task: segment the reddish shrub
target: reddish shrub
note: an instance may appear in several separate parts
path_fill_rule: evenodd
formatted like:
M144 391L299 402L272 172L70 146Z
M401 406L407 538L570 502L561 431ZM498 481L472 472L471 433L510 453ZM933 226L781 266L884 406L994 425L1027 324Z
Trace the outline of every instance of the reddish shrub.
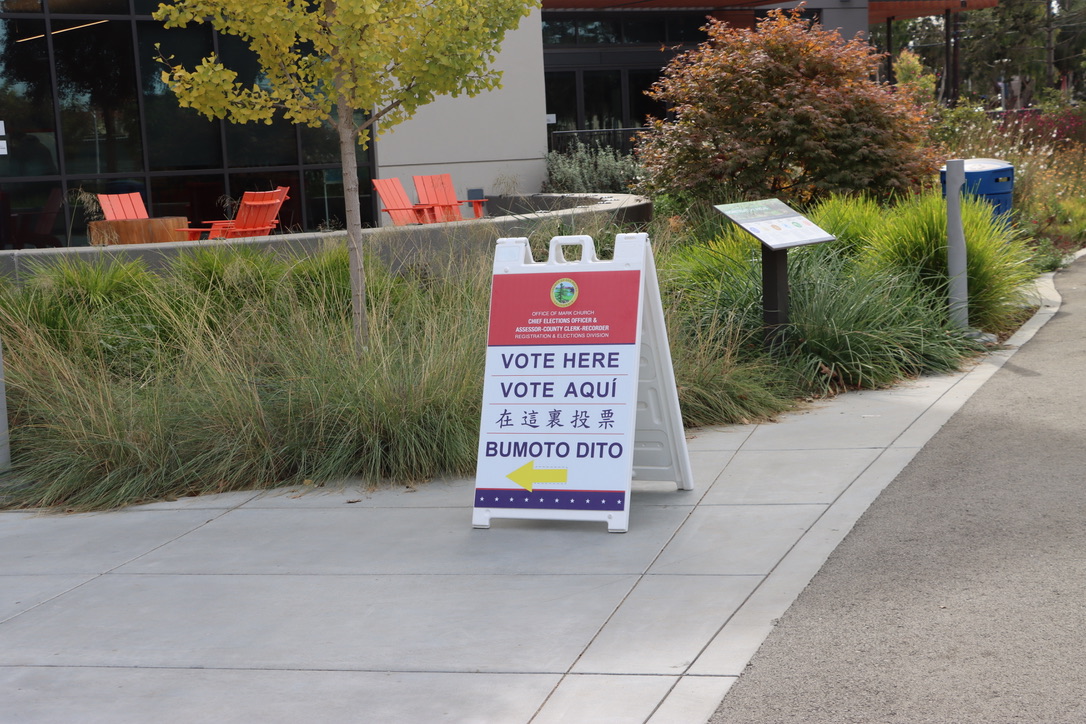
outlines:
M857 39L845 43L838 34L801 19L798 12L774 11L753 30L737 29L713 20L706 28L710 40L674 59L648 95L668 105L669 119L655 119L639 137L638 156L645 170L646 192L683 192L709 200L725 191L748 198L778 197L804 202L833 193L864 192L877 197L899 192L931 179L937 167L936 153L925 144L927 123L924 111L912 94L871 80L880 57L871 46Z

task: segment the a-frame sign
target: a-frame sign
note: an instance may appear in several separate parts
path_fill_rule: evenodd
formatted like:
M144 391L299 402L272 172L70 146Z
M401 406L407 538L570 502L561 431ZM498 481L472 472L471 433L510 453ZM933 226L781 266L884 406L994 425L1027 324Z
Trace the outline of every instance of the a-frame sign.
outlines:
M591 236L561 236L551 239L547 262L534 262L527 238L498 239L495 255L473 519L475 528L488 528L492 518L603 521L612 533L628 530L631 479L675 482L679 489L690 490L693 486L654 262L647 234L617 234L613 260L598 260ZM566 250L578 247L577 258L566 258Z

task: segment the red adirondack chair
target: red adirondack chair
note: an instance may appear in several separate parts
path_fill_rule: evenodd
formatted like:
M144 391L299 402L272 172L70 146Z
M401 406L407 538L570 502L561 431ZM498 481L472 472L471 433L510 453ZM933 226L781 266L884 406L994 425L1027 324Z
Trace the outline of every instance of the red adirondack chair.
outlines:
M460 200L456 198L455 189L450 174L414 176L413 179L420 203L433 205L436 219L440 221L455 221L464 220L459 206L470 203L473 207L474 218L481 218L483 214L483 206L487 199Z
M399 226L403 225L431 223L435 221L433 205L421 203L416 205L410 200L399 178L373 179L373 183L382 203L382 211L389 213L394 225Z
M137 192L125 194L98 194L97 198L105 219L109 221L135 219L149 219L142 196Z
M243 194L234 219L204 222L210 226L203 228L186 228L189 240L198 240L203 233L208 233L208 239L226 239L267 235L278 223L278 214L283 203L288 197L289 187L277 187L275 191L256 192L248 191Z

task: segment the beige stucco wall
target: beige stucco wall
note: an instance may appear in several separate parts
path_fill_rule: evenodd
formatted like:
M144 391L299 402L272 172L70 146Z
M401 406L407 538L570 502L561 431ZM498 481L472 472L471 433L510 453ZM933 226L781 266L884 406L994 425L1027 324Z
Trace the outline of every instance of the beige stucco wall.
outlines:
M545 175L546 135L541 16L537 8L507 35L495 67L503 72L502 88L471 98L442 97L419 110L415 117L380 136L376 145L378 178L399 177L410 195L414 195L410 176L420 174L451 173L459 197L465 198L468 188L483 189L486 194L534 193L539 191ZM388 214L382 214L382 223L388 224Z

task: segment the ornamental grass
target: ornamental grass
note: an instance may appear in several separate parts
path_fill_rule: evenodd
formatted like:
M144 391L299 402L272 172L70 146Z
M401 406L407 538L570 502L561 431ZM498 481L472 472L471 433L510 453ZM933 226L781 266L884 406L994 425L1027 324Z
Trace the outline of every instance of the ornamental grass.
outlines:
M0 506L93 510L206 493L357 481L372 485L401 484L473 473L477 449L491 265L489 253L467 251L441 266L390 266L373 257L366 264L371 337L362 355L352 343L348 255L341 244L309 257L286 259L249 248L222 245L184 254L155 274L136 263L105 265L68 261L37 269L25 285L0 284L0 336L3 340L13 468L0 482ZM673 217L659 222L654 240L671 350L685 425L719 425L771 419L806 396L890 385L915 375L952 370L979 350L976 342L949 325L945 289L945 211L936 193L883 208L863 199L832 198L812 210L813 219L838 236L838 241L790 251L791 315L780 344L769 352L763 343L760 246L748 234L702 213L686 233ZM1003 332L1021 315L1032 270L1021 238L984 203L965 203L972 325ZM605 258L617 227L576 229L595 238ZM539 259L554 229L541 227L531 242Z

